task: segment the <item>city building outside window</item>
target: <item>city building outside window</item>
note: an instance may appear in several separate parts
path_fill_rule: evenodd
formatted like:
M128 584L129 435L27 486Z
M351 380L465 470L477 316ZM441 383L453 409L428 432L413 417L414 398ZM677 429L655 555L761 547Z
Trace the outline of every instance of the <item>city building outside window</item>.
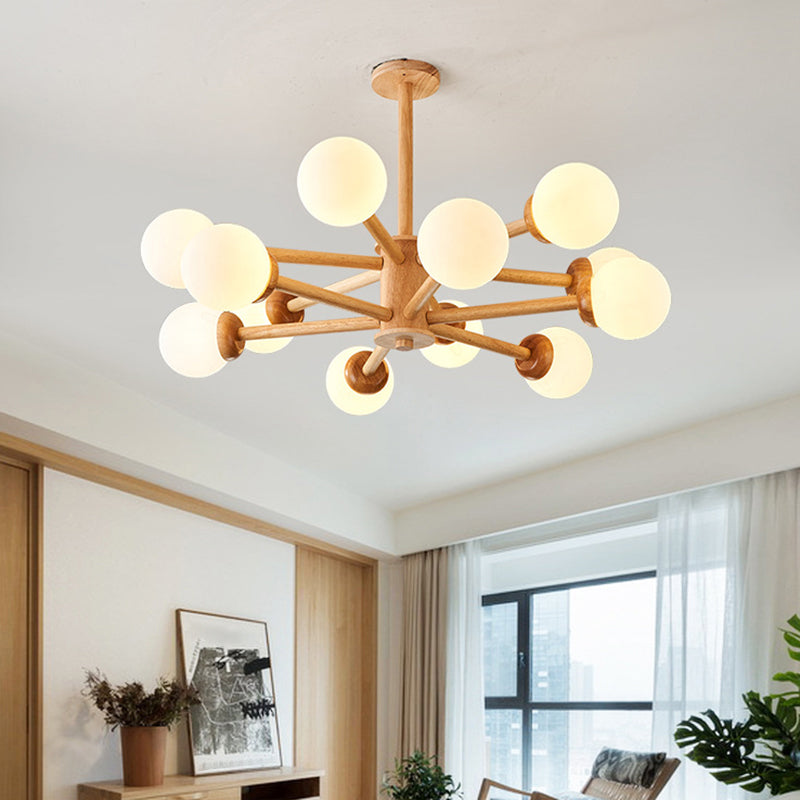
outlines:
M655 600L655 572L642 573L483 596L484 685L488 773L494 780L516 787L551 792L582 789L598 751L605 746L633 750L650 750L654 662Z

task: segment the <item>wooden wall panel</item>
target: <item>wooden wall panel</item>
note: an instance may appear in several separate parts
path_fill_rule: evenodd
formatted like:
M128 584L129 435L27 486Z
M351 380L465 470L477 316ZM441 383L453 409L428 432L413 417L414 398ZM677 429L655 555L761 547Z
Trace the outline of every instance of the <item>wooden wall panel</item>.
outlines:
M361 565L299 547L296 553L296 622L295 761L297 766L320 767L326 771L323 787L324 800L374 800L376 793L376 742L377 594L376 590L377 564Z
M0 632L0 674L3 678L3 690L0 694L0 798L36 798L39 794L40 727L39 716L39 700L40 694L38 594L39 552L37 536L37 470L32 466L8 460L0 460Z

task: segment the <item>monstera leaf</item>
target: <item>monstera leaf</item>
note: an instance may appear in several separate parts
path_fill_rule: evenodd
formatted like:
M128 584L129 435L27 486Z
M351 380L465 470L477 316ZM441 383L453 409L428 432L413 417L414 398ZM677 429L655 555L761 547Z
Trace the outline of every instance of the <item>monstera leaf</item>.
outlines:
M743 723L721 718L711 709L680 722L675 731L675 739L680 748L688 748L687 757L710 771L717 780L727 784L738 784L745 790L758 793L767 788L773 796L800 789L800 672L781 672L773 676L773 681L790 684L791 688L784 692L762 697L759 693L752 691L742 696L750 717ZM800 617L795 615L787 621L791 630L783 629L783 636L791 658L800 662Z
M729 719L722 719L713 711L709 709L702 716L694 715L679 724L675 732L676 743L682 748L691 747L686 757L710 771L717 780L727 784L741 784L743 789L758 793L768 786L772 786L768 769L751 757L755 750L760 731L757 725L750 720L736 723Z
M788 646L788 651L790 656L793 660L800 661L800 616L794 615L788 620L788 624L794 629L792 630L781 629L783 633L783 637Z

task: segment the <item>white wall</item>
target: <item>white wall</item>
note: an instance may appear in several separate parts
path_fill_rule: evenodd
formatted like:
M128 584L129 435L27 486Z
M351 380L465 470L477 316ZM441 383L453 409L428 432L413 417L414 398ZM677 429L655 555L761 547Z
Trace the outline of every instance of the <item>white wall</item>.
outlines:
M370 554L392 552L394 544L391 514L369 499L269 455L248 444L236 440L58 356L32 347L23 341L0 334L0 372L3 376L0 430L50 447L305 534Z
M635 573L655 570L657 561L656 523L653 521L616 530L578 536L487 554L482 557L482 593L490 594Z
M74 800L76 783L121 777L118 733L108 734L101 717L81 696L84 668L101 668L113 683L137 679L151 685L159 675L178 675L174 610L180 607L264 620L268 623L284 763L291 764L293 748L294 646L294 547L47 469L44 488L44 800ZM189 769L184 722L168 736L167 772Z
M433 548L493 533L697 488L789 469L800 466L800 395L786 400L717 419L687 429L490 486L477 487L463 493L402 510L395 516L397 551L402 554Z

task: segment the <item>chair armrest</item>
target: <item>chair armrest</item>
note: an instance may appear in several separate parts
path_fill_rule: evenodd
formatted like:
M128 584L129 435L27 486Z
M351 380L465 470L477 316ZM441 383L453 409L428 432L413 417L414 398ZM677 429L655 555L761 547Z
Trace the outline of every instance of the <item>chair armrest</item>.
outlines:
M537 791L533 791L531 794L531 800L555 800L557 799L545 793Z

